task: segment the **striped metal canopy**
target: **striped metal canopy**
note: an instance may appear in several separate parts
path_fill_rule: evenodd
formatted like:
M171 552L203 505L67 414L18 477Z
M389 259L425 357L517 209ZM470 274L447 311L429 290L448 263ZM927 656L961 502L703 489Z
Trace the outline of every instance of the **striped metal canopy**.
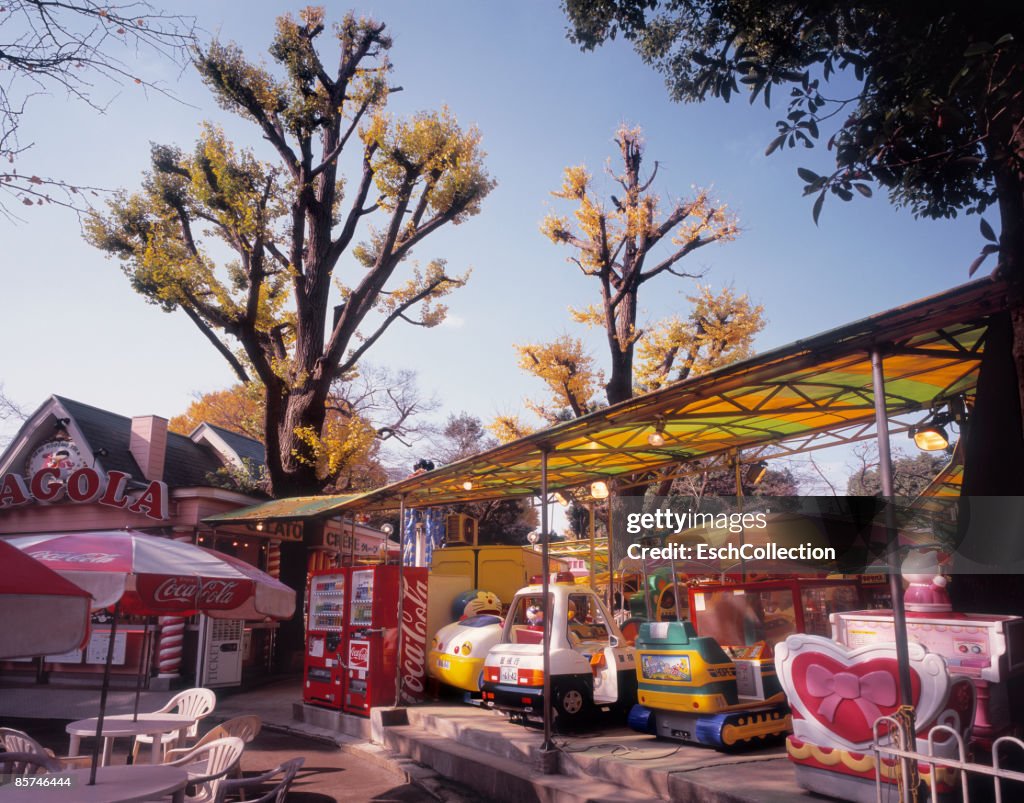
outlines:
M875 411L870 353L877 348L883 356L886 410L890 418L930 409L956 397L970 397L975 389L989 316L1007 309L1007 288L989 277L816 335L544 430L443 467L340 502L332 510L393 510L402 498L407 508L536 495L540 492L542 453L546 452L549 491L578 486L598 480L637 475L651 479L666 468L698 459L715 458L733 460L740 452L747 461L802 452L873 436ZM664 444L652 447L647 438L660 430Z
M547 451L548 488L553 491L604 479L651 472L672 464L776 445L772 454L788 454L857 439L874 430L874 406L870 354L875 347L883 353L887 413L892 416L923 410L974 392L989 316L1007 308L1007 292L1002 282L987 278L811 337L533 434L466 459L365 494L343 507L364 510L394 508L403 496L407 507L416 507L499 498L527 497L539 493L542 451ZM665 444L651 447L647 437L660 429Z

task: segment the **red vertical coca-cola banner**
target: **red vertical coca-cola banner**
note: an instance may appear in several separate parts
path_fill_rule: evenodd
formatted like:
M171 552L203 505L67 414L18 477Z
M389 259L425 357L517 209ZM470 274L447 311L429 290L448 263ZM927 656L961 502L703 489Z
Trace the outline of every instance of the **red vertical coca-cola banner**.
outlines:
M400 703L414 703L423 700L424 695L426 651L427 607L428 590L426 570L407 569L403 579L401 615L401 651L398 670L401 676L400 689Z

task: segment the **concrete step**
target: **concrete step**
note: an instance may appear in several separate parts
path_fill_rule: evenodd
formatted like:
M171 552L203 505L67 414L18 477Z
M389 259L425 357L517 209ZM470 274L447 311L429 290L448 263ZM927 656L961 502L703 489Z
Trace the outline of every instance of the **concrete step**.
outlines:
M589 733L556 734L558 772L569 780L574 794L585 796L579 785L606 784L645 798L717 803L781 803L804 797L781 745L751 753L728 754L702 747L655 739L618 726ZM404 739L432 743L432 750L456 753L458 747L486 763L511 762L532 771L539 767L541 730L512 723L495 713L473 707L436 705L405 709L406 720L393 723L408 726ZM447 775L447 769L434 766L443 775Z
M441 775L473 790L490 800L523 803L636 803L653 800L650 794L632 790L598 779L581 780L563 775L545 775L527 763L487 753L433 733L415 725L387 727L384 732L387 746L393 751L432 768Z
M441 737L450 739L466 746L504 758L520 761L533 762L543 739L543 733L537 729L512 723L502 714L478 708L465 706L420 706L407 709L408 723Z

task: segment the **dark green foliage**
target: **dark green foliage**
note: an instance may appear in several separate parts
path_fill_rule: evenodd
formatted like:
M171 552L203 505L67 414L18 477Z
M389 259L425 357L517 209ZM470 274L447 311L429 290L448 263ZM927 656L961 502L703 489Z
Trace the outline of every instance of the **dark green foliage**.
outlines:
M1022 146L1019 129L1024 85L1024 15L1017 4L1001 2L873 3L737 0L564 0L571 24L570 37L587 50L619 34L632 41L638 53L664 75L673 100L701 101L711 96L728 100L745 88L752 103L760 94L768 104L772 87L789 88L788 115L776 123L777 133L766 149L812 145L823 138L835 159L835 172L822 176L801 170L806 193L822 198L827 191L844 200L871 193L865 181L874 180L887 189L893 202L910 207L915 214L938 218L955 216L958 211L980 212L997 200L997 173L1008 168L1020 173Z

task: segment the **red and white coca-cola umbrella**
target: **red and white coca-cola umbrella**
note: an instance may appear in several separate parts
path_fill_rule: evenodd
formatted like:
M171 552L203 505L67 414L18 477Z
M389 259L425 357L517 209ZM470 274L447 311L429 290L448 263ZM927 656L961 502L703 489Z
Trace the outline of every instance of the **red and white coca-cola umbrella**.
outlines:
M93 610L118 605L123 612L142 615L187 616L200 612L212 617L238 619L289 618L295 611L295 593L293 589L237 558L188 543L132 531L102 531L81 533L28 535L11 537L7 541L93 595Z
M4 541L0 540L0 625L0 659L31 657L68 652L81 646L87 637L91 599L88 593Z
M115 616L110 631L89 784L94 784L103 726L118 611L147 616L186 616L201 612L211 617L238 619L289 618L295 611L295 592L277 580L236 558L187 543L131 531L102 531L96 532L15 536L6 541L92 594L94 610L114 606Z

